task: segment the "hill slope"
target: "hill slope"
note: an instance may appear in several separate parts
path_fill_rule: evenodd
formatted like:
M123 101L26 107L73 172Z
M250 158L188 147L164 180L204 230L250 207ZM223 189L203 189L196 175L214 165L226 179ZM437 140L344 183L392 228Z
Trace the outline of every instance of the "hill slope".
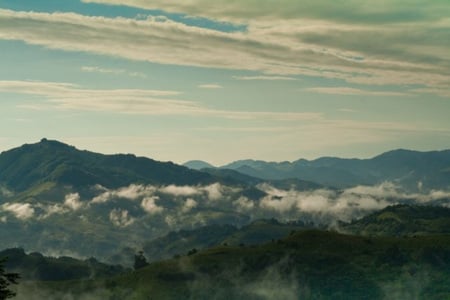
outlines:
M367 238L314 230L298 232L282 240L255 247L239 247L221 246L198 252L192 252L186 256L166 261L157 262L135 272L110 279L85 282L73 282L61 283L57 285L45 284L40 286L39 292L47 297L57 295L69 295L76 299L91 297L101 294L102 298L141 299L244 299L445 299L450 295L450 236L426 236L414 238L399 238L387 237ZM33 287L25 285L19 289L19 296L29 294L33 291Z

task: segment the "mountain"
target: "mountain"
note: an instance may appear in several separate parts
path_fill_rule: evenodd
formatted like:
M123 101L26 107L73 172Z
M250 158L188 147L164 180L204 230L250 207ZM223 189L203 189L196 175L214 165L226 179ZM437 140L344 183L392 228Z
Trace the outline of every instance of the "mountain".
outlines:
M222 198L222 190L232 197L240 192L240 188L235 191L222 185L222 178L207 173L194 170L168 162L161 162L128 154L105 155L88 151L79 150L74 147L57 141L42 139L39 143L29 144L0 153L0 233L3 247L23 247L32 251L63 254L67 251L81 257L97 256L104 259L111 256L119 249L125 247L136 247L141 239L146 240L159 236L179 227L194 228L198 226L218 223L245 224L247 216L222 207L215 208L205 207L210 197L217 199ZM234 180L240 187L246 184Z
M0 154L0 184L15 192L20 192L41 184L48 182L79 187L84 187L98 184L107 188L115 188L128 185L132 183L153 184L190 184L211 183L216 180L208 174L189 169L169 162L160 162L147 158L127 154L105 155L87 151L81 151L72 146L56 141L43 139L37 144L27 144Z
M183 166L190 168L190 169L199 170L206 168L215 168L214 166L204 161L198 160L192 160L183 164Z
M450 187L450 150L422 152L401 149L384 153L371 159L344 159L332 157L324 157L311 161L303 159L292 162L269 162L250 160L237 161L221 167L225 169L232 169L247 175L268 180L272 180L292 178L297 178L308 181L316 182L323 185L344 188L359 185L373 185L388 181L394 182L409 190L420 190L445 189Z

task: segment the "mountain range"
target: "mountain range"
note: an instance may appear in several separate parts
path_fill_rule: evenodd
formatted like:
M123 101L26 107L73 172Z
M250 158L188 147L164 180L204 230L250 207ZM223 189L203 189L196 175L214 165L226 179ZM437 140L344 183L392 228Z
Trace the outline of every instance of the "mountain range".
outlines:
M450 150L422 152L400 149L387 152L369 159L345 159L333 157L324 157L313 160L300 159L292 162L268 162L257 160L240 160L220 167L217 169L231 169L243 174L268 180L275 180L296 178L332 187L345 188L358 185L374 185L387 181L394 182L409 190L426 190L446 188L450 187ZM184 165L195 169L210 168L208 163L197 163L188 162Z

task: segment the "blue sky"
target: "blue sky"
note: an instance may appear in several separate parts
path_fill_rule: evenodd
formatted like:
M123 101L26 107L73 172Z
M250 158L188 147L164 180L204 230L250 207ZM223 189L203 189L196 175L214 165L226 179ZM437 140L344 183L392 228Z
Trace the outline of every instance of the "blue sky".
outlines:
M446 1L387 0L374 2L350 0L332 2L323 0L242 1L121 0L11 1L0 1L0 151L37 141L43 137L64 141L80 148L106 153L130 153L180 163L193 159L201 159L219 165L235 160L248 158L278 161L325 156L368 157L396 148L431 150L450 148L450 3Z

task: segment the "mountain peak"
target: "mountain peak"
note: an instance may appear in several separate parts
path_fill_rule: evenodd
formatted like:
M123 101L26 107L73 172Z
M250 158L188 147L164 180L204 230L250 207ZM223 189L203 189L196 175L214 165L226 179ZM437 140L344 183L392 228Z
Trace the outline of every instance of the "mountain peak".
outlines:
M36 145L41 145L49 147L57 147L61 148L62 147L66 147L75 148L75 147L59 141L57 140L50 140L46 138L42 138Z
M15 191L23 191L29 188L48 182L55 182L64 184L68 186L92 186L99 184L108 188L116 188L134 183L155 184L188 184L211 183L216 180L209 174L200 172L170 163L156 161L149 158L123 154L108 155L87 151L82 151L70 145L54 140L43 138L38 143L26 145L3 152L0 156L0 183Z

